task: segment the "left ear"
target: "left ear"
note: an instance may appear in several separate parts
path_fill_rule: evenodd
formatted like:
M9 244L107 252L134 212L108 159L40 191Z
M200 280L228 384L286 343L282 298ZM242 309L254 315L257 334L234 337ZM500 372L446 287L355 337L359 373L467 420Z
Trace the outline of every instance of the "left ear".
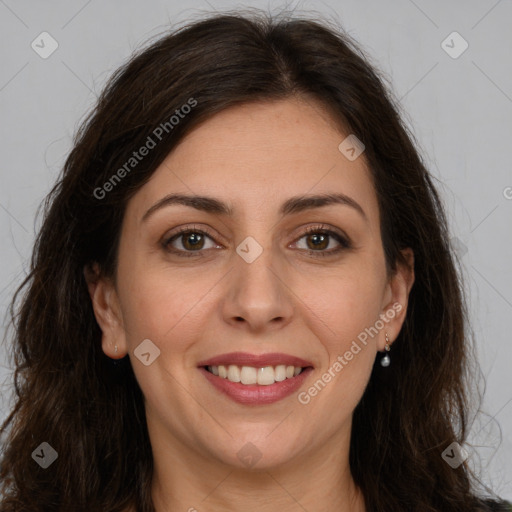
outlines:
M385 335L387 331L390 346L397 337L401 329L406 316L409 294L415 280L414 267L414 254L411 248L406 248L401 251L406 263L397 262L397 268L386 286L381 314L385 315L388 320L384 328L381 332L377 344L377 348L380 352L385 350Z

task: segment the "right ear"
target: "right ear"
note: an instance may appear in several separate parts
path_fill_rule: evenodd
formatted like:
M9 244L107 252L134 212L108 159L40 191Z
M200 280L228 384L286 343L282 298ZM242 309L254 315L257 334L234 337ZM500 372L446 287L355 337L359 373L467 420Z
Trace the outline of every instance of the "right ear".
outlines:
M84 274L96 319L102 331L102 350L109 357L113 359L119 359L127 355L126 340L119 301L115 287L111 280L101 276L99 266L96 262L91 265L84 266Z

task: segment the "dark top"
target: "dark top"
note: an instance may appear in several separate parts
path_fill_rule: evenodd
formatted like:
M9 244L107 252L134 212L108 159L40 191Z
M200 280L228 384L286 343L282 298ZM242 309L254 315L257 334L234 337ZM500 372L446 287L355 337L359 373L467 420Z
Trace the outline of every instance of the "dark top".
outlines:
M486 500L484 503L487 508L484 508L483 511L490 512L512 512L512 503L511 503L507 501L501 501L499 502L490 500Z

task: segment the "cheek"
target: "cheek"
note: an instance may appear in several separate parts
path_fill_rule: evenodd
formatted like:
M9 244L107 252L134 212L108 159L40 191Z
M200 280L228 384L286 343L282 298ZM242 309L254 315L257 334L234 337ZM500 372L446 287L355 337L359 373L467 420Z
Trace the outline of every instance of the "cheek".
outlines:
M314 398L317 407L321 404L329 403L326 409L342 418L347 416L357 404L366 386L375 360L376 352L375 344L379 333L375 328L382 306L382 291L385 280L383 269L369 261L367 265L360 264L347 265L336 273L328 276L316 276L315 287L311 286L312 279L305 280L301 286L305 287L309 282L308 293L303 288L302 295L306 298L303 316L308 319L308 327L318 340L323 352L321 369L313 387L305 390L304 401L323 395L318 399Z
M160 345L165 343L169 338L177 339L176 344L183 338L176 333L187 332L187 337L191 338L196 330L200 330L200 320L204 315L204 310L209 291L218 279L214 275L209 276L200 271L194 272L180 272L175 269L165 271L147 266L139 267L120 276L123 317L124 325L128 343L131 348L145 338L154 339L156 344Z
M375 345L378 332L372 329L378 320L381 310L380 277L370 271L366 275L351 273L335 278L326 279L322 287L324 292L320 294L320 287L316 286L308 297L305 310L310 312L308 316L310 321L309 328L321 343L323 352L322 363L316 378L308 388L303 389L298 398L300 403L309 406L311 415L330 425L333 431L350 416L361 398L369 380L376 355Z
M374 324L382 308L383 274L377 267L370 265L363 267L363 265L346 265L337 271L322 275L318 274L314 276L310 275L297 284L297 295L304 299L304 303L311 312L308 316L312 318L316 317L324 326L325 339L329 342L332 350L340 350L363 330Z

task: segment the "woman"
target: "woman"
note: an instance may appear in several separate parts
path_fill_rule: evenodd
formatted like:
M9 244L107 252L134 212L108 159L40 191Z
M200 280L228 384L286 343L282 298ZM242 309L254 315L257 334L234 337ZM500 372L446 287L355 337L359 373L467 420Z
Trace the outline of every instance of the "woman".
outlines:
M4 426L9 434L2 463L3 500L0 511L167 511L171 510L346 511L450 511L507 510L506 504L482 496L466 460L470 338L462 289L449 244L445 215L439 197L390 96L359 48L346 36L320 22L219 14L161 38L117 71L79 132L58 183L47 198L45 220L37 239L30 274L19 289L27 289L18 307L14 303L17 401Z

